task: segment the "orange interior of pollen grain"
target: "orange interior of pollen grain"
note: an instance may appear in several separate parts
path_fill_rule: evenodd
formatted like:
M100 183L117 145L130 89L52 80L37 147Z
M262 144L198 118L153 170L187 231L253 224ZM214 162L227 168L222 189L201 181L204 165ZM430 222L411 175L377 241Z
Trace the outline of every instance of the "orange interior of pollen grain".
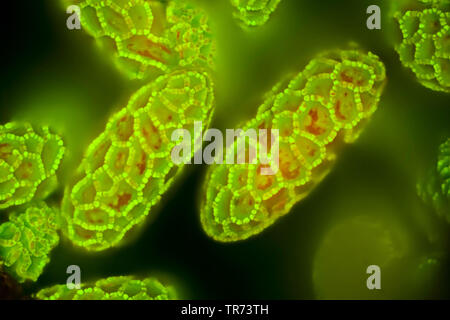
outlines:
M97 208L95 209L86 211L85 213L85 217L87 221L91 224L103 224L107 221L108 217L108 214L102 210Z
M138 168L139 175L141 175L145 172L146 168L146 159L147 157L145 153L142 153L141 156L140 161L136 163L136 167Z
M74 231L76 235L77 235L81 238L87 240L91 239L95 236L95 232L90 230L83 229L83 228L77 225L74 225Z
M11 156L12 152L12 147L11 145L7 143L2 143L4 144L0 144L0 158L4 160L8 159Z
M132 136L133 132L133 117L129 115L126 115L119 119L119 120L116 125L117 127L117 135L121 141L126 141Z
M354 101L353 92L350 90L346 88L339 88L337 91L336 97L337 97L335 105L335 114L338 119L342 121L345 121L351 118L351 114L354 110Z
M358 67L355 67L345 66L343 70L340 73L340 79L345 82L351 83L357 86L362 86L367 84L367 78L368 80L370 75L369 71L367 71Z
M256 171L255 182L255 187L260 190L263 191L269 188L274 184L275 180L275 176L273 175L262 175L261 172L262 168L267 168L265 169L271 168L267 165L259 165Z
M270 198L267 200L263 201L264 206L266 209L269 216L270 217L283 210L288 202L289 198L289 195L287 189L283 188L278 192Z
M113 203L109 203L108 206L113 209L119 212L120 211L122 207L127 205L131 199L132 195L128 193L120 193L122 194L118 194Z
M150 133L146 127L142 127L142 133L149 147L155 150L159 150L161 148L162 144L162 139L159 134L157 129L154 125L150 125Z
M297 138L296 142L295 142L302 155L307 162L311 164L320 154L319 153L319 146L314 143L314 142L306 138L300 136L300 137Z
M240 172L239 172L237 181L239 186L243 187L244 186L246 185L247 175L247 171L242 171Z
M171 50L164 45L163 44L154 42L144 36L136 35L125 41L126 45L126 48L130 51L139 55L150 59L155 60L164 64L167 62L167 56L171 54Z
M247 208L245 208L249 210L241 210L247 213L244 213L247 215L248 213L253 207L255 203L254 199L253 198L248 192L245 192L241 194L234 200L236 205L236 206L241 208L247 206Z
M305 126L305 130L310 133L316 136L319 136L326 132L327 130L320 125L319 118L319 111L315 108L311 108L308 113L308 115L306 121L309 124Z
M283 147L280 147L279 152L279 169L281 172L283 177L290 180L299 177L301 168L300 163L287 146Z
M128 153L129 153L128 149L126 149L119 151L116 155L116 156L114 160L114 167L117 171L122 170L124 169L128 158Z
M335 113L338 119L343 120L345 120L345 117L342 115L341 110L341 101L339 100L337 100L335 106Z
M15 173L17 179L29 179L33 172L33 164L29 161L23 161L19 167L17 169Z

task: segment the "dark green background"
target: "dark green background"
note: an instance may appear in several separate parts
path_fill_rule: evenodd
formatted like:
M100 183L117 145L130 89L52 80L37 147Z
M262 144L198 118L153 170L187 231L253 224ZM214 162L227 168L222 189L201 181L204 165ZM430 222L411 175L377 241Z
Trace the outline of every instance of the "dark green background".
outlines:
M296 205L292 212L263 233L247 241L231 244L215 243L203 233L198 220L198 198L206 166L191 166L162 200L156 220L146 226L138 239L124 247L100 254L87 254L74 248L65 241L52 252L52 260L37 283L24 286L27 294L46 286L66 282L66 267L72 263L81 266L83 282L107 276L133 274L154 274L166 277L180 287L184 298L246 298L315 299L312 277L314 257L323 238L333 225L348 217L363 215L378 217L389 215L405 228L411 243L413 257L444 251L441 264L428 288L412 294L406 283L416 279L401 279L383 286L401 288L393 295L387 291L373 297L388 298L450 298L448 227L417 199L415 188L416 181L432 164L438 146L450 132L450 96L429 90L416 83L410 71L402 67L390 42L388 25L383 21L382 30L369 31L366 27L366 8L371 4L379 4L384 21L388 1L283 0L267 25L251 33L243 32L232 19L230 5L227 0L199 1L210 13L218 41L218 69L215 77L217 107L213 127L225 129L253 116L265 92L287 73L301 70L314 55L324 50L346 46L352 41L380 56L387 69L388 83L377 112L359 140L342 151L332 172L307 199ZM0 97L2 123L16 119L49 124L63 135L69 151L59 179L64 183L74 169L81 154L92 139L102 131L107 118L112 112L125 105L129 96L142 84L137 81L129 82L116 71L110 61L98 51L93 40L82 31L68 31L65 25L67 16L57 0L16 2L3 10L2 45L2 73ZM415 266L406 262L402 267L407 271ZM61 190L52 199L57 202L61 197ZM433 237L440 239L431 245Z

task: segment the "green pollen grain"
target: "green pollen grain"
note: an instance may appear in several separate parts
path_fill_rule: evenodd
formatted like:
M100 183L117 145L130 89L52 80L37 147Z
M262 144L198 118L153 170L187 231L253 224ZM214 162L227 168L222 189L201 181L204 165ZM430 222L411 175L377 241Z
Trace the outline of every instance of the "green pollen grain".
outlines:
M24 204L32 200L40 200L45 198L57 188L57 181L56 172L64 155L65 148L62 139L58 135L51 133L48 127L33 128L29 123L23 123L12 122L0 126L0 209Z
M413 71L420 83L424 86L435 91L450 92L450 0L402 0L400 1L392 1L391 14L396 23L396 30L399 36L395 43L395 49L399 55L401 63L406 67Z
M42 273L44 268L50 261L49 255L51 251L59 242L59 236L57 232L59 227L57 211L53 208L48 207L44 202L31 203L23 212L13 213L10 216L9 221L0 225L0 260L2 260L5 270L20 282L23 282L27 280L36 281Z
M231 3L235 9L234 16L244 27L256 27L264 25L269 19L271 14L275 11L277 7L281 0L231 0Z
M147 278L140 280L133 276L121 276L117 277L111 277L99 280L94 283L81 284L80 289L70 289L65 285L57 285L40 290L34 297L41 300L173 300L177 299L177 294L173 287L164 285L155 278Z
M353 50L351 51L334 51L323 54L312 60L301 73L292 79L285 88L280 83L268 94L265 102L259 107L256 117L245 124L242 130L255 129L279 130L279 169L273 175L263 175L261 169L265 166L267 170L269 165L262 165L258 155L257 163L237 164L231 165L217 164L210 167L207 174L203 195L200 217L204 231L213 239L224 242L243 240L259 233L271 225L280 217L288 213L293 205L308 195L311 190L325 177L336 158L336 153L343 143L351 143L356 139L368 120L376 109L386 80L384 64L374 54ZM227 149L226 154L231 153L245 136L241 135L232 146ZM250 145L260 147L261 135L257 141L252 141ZM274 167L273 159L270 165Z
M171 160L171 150L178 144L171 138L173 130L183 128L192 132L196 121L202 121L203 131L208 127L212 114L214 101L213 86L207 72L182 70L160 77L142 88L132 96L127 106L112 116L108 121L105 131L91 143L77 172L75 181L66 189L62 204L63 232L74 244L92 251L99 251L118 245L130 229L144 221L151 208L156 205L174 180L175 176L181 172L182 164L178 165ZM197 150L194 146L190 156L192 157ZM190 145L194 145L194 135Z
M450 224L450 138L439 146L438 155L436 164L430 171L426 181L421 182L417 186L418 194L424 201L426 203L433 207L439 216L446 220Z
M210 28L210 22L205 12L188 2L180 0L165 1L147 0L126 1L116 0L93 1L89 0L67 0L64 4L75 4L81 7L81 25L84 30L96 39L102 50L110 52L118 69L131 79L149 79L168 72L180 67L198 67L214 69L214 59L216 47Z

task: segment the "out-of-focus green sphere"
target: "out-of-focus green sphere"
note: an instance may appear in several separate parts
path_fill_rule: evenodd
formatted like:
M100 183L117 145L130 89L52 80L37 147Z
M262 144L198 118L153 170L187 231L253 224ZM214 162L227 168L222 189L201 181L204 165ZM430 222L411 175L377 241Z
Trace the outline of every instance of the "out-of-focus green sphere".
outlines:
M316 254L313 265L313 283L316 297L320 299L381 299L426 298L428 294L426 290L427 284L436 272L438 264L437 260L424 258L411 255L413 244L409 234L393 221L383 218L370 216L357 216L341 222L331 228L322 241ZM367 273L367 268L372 265L380 266L380 289L368 289L367 280L374 272Z

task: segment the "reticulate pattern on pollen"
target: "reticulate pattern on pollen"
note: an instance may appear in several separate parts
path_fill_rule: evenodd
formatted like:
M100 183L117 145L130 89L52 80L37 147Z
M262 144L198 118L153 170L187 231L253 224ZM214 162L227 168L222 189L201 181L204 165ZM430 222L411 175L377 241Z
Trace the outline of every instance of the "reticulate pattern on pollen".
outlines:
M392 15L396 24L398 39L396 39L395 48L403 65L412 70L421 84L430 89L437 91L450 92L450 0L392 0Z
M24 123L11 122L4 125L0 125L0 209L7 208L13 206L24 204L34 199L45 199L57 186L57 181L56 172L60 164L64 154L65 148L62 140L58 135L51 133L48 127L33 128L30 124Z
M132 276L121 276L119 277L111 277L97 281L93 283L82 284L80 289L68 289L67 285L56 285L39 291L35 297L42 300L173 300L177 299L177 295L173 287L168 286L164 286L161 282L154 278L148 278L140 280Z
M227 148L226 155L245 138L245 131L252 128L256 130L267 129L266 137L259 133L258 141L247 142L249 149L267 145L271 162L263 165L259 153L254 163L255 158L247 160L247 164L216 164L210 167L206 178L201 209L201 221L203 228L208 235L216 240L225 242L242 240L259 233L272 224L280 217L288 213L293 205L308 195L315 185L327 174L341 144L354 141L376 108L385 83L385 67L378 57L371 53L356 51L332 51L317 57L310 62L303 71L290 81L286 86L280 83L267 95L267 99L259 109L255 118L244 125L242 133L231 147ZM279 129L279 165L272 175L263 174L262 169L274 168L272 149L274 144L270 142L273 129Z
M427 203L433 207L439 215L450 223L450 139L448 139L440 145L438 152L438 156L436 165L430 172L427 178L427 181L420 183L417 186L419 196Z
M36 281L43 271L44 268L50 260L49 255L51 251L59 243L59 236L57 232L59 227L58 220L58 214L55 209L49 207L43 202L32 203L22 212L14 213L10 215L9 221L0 225L0 261L3 261L4 266L7 271L20 282L28 280Z
M231 0L231 4L235 7L235 11L234 15L244 26L253 27L261 26L267 22L270 16L276 9L281 0Z
M145 86L132 96L127 106L118 112L109 119L104 132L97 137L88 148L73 184L66 189L62 204L63 231L72 242L89 250L99 251L117 245L132 227L142 222L148 214L151 207L158 203L163 193L168 189L176 174L180 171L182 164L176 165L171 159L171 150L179 143L170 139L175 129L187 129L191 134L192 146L195 139L201 138L194 135L194 122L201 121L204 130L209 124L214 104L213 85L207 73L183 70L159 77L153 82ZM196 150L194 146L188 158L192 157Z
M121 0L68 0L69 3L78 5L81 9L81 25L89 34L93 36L104 49L113 53L116 65L131 79L153 78L158 75L169 72L178 67L191 67L214 68L215 43L210 29L209 20L205 12L187 1L177 0L168 1L144 0L125 1Z

